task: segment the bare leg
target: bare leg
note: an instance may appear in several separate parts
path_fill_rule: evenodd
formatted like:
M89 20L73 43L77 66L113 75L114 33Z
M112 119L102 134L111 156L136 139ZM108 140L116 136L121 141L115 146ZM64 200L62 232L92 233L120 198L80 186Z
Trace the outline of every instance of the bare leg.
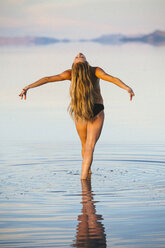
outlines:
M91 165L93 160L93 154L96 143L100 136L104 120L104 111L101 111L92 121L88 121L87 124L87 136L85 146L85 151L82 163L82 166L81 179L87 179L88 174L90 170Z
M76 129L80 138L82 147L82 152L81 150L82 155L82 159L84 158L85 150L86 141L87 137L87 122L83 122L79 117L78 121L75 121ZM90 168L89 170L89 174L93 173L92 172Z
M86 141L87 135L87 122L83 122L80 117L76 122L75 120L76 129L81 141L82 148L81 152L82 156L82 158L84 158L85 148Z
M82 146L82 157L83 159L82 164L82 168L81 179L87 179L88 174L91 174L91 169L90 169L92 162L93 158L93 154L95 146L96 143L100 136L104 120L104 111L102 111L91 121L83 122L80 117L77 122L76 120L75 122L76 128L80 138Z
M85 148L85 144L86 143L82 144L82 157L84 160ZM89 174L92 174L91 167L89 170Z

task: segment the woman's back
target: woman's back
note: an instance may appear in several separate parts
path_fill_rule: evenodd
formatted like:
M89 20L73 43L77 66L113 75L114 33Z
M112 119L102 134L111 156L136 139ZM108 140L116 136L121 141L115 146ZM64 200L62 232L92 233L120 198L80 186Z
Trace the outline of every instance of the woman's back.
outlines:
M103 103L103 99L101 93L100 84L100 80L95 74L96 69L97 67L90 66L91 74L91 81L92 81L95 93L96 93L94 99L94 103L104 104Z
M95 72L97 67L90 66L88 62L84 60L84 62L73 63L71 73L71 80L70 91L71 101L68 109L71 115L75 120L79 117L85 120L90 120L94 117L94 113L93 109L95 104L103 104L103 100L101 94L99 82L99 78L96 76Z

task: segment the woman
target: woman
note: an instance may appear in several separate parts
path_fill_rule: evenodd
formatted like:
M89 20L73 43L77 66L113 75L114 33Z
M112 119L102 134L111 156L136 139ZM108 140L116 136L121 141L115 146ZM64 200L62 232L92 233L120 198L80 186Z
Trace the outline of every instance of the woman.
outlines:
M46 83L67 80L71 80L70 92L71 100L70 104L68 108L71 115L75 122L76 128L81 141L82 149L82 157L83 159L82 164L81 179L86 179L91 172L90 168L92 163L93 158L93 154L96 143L100 136L104 120L104 110L103 99L101 95L99 81L100 79L111 82L124 89L128 91L131 101L134 94L133 90L119 79L108 74L102 69L99 67L94 67L90 66L85 57L82 53L78 53L78 55L76 56L72 65L72 69L67 70L58 75L41 78L41 79L25 87L20 94L21 99L26 98L27 91L31 88L37 87Z

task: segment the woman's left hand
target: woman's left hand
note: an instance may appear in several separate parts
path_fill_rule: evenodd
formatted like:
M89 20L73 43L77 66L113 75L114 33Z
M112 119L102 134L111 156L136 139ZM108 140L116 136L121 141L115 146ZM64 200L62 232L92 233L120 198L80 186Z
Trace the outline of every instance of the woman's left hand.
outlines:
M135 95L132 89L130 88L129 87L128 92L130 95L130 101L131 101L133 96L135 96Z
M24 96L24 100L26 100L26 98L27 90L25 89L23 89L21 93L19 95L21 98L22 100Z

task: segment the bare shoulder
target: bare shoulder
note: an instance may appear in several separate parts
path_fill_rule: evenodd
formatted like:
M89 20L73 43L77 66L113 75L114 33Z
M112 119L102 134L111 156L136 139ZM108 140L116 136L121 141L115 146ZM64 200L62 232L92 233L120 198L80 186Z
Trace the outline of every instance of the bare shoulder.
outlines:
M97 77L96 73L98 69L99 68L101 67L95 66L91 66L90 64L90 68L92 72L92 74L96 77Z
M71 80L71 75L72 69L67 69L69 70L66 70L60 74L60 77L64 80Z
M95 67L95 74L99 79L101 75L102 76L106 74L104 70L100 67L96 66L98 67Z

